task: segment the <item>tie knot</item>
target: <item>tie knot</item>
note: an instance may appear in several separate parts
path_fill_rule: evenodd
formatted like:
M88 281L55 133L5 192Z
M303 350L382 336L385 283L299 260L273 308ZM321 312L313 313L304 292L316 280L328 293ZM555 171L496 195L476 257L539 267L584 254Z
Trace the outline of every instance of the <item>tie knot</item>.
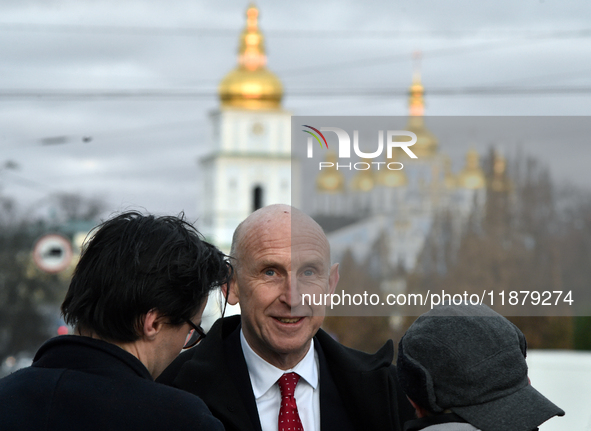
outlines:
M295 388L300 378L298 374L294 372L286 373L280 378L278 382L280 390L282 396L294 396Z

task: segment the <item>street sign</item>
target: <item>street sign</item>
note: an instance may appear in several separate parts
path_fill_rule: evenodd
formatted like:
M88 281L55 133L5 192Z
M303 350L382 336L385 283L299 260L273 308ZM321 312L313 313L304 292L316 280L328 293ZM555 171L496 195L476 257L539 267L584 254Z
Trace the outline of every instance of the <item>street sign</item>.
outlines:
M33 250L33 259L38 268L49 273L57 273L62 271L70 265L73 255L72 248L69 240L63 236L58 234L49 234L40 238L36 243Z

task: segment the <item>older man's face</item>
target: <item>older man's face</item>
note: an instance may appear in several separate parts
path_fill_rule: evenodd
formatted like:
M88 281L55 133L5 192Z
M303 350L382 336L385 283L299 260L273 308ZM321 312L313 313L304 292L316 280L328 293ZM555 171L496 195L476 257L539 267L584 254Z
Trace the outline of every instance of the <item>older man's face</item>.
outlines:
M311 340L323 322L324 309L314 309L309 305L303 305L299 292L314 293L329 293L333 291L338 280L338 266L331 267L327 240L318 226L308 219L296 223L292 232L289 214L281 214L253 227L244 235L235 279L231 286L231 290L237 297L241 306L242 326L246 340L256 353L270 363L282 369L289 369L299 362L308 351Z

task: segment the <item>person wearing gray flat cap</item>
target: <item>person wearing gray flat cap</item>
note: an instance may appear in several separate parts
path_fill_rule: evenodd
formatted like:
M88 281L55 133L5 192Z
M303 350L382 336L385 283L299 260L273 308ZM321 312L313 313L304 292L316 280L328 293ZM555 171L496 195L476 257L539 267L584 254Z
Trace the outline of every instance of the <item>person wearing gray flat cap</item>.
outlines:
M400 341L397 361L398 379L407 396L415 408L418 419L406 421L404 431L426 430L431 431L530 431L554 416L563 416L564 412L531 386L527 373L526 354L527 346L525 336L513 323L484 305L441 305L420 316L410 327Z

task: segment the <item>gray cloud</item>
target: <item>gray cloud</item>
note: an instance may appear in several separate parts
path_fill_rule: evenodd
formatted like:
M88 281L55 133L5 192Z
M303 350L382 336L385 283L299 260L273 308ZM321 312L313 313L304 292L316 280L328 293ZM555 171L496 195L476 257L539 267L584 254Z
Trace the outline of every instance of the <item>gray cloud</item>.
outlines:
M412 51L423 50L422 72L428 115L590 115L589 94L521 95L430 95L428 89L503 86L591 87L591 47L587 33L572 34L573 30L587 30L591 5L575 1L474 2L392 1L277 2L260 0L260 25L266 37L270 69L277 71L287 91L283 106L297 115L406 115L407 97L312 97L290 96L290 91L322 89L408 89L413 69ZM193 219L199 216L199 168L194 159L208 151L208 112L219 105L215 97L177 100L163 98L109 99L44 99L0 99L0 163L14 159L21 167L19 171L0 173L0 193L17 198L25 207L43 199L53 190L104 196L115 209L123 205L140 205L152 211L176 213L184 208ZM188 1L40 1L3 1L0 5L0 89L91 90L103 91L145 89L168 90L199 89L214 95L220 79L235 66L238 36L243 27L247 2L234 0L221 3ZM589 159L580 156L569 166L554 166L556 178L582 180L570 169ZM43 139L66 136L68 144L42 146ZM455 164L462 164L460 152L442 143L442 150L455 155ZM370 32L398 32L394 38ZM92 136L92 141L84 145L82 136ZM551 155L539 155L551 164Z

